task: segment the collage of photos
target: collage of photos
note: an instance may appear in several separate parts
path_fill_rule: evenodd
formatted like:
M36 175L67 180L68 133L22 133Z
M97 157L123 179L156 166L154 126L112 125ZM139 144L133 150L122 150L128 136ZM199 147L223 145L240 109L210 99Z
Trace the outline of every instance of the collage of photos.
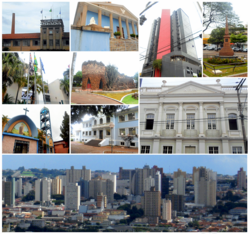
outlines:
M247 203L248 112L248 26L249 18L246 8L234 1L201 1L127 1L119 0L92 2L65 1L41 2L18 0L9 2L1 0L2 26L2 104L0 109L2 117L2 143L0 149L2 153L2 232L247 232Z

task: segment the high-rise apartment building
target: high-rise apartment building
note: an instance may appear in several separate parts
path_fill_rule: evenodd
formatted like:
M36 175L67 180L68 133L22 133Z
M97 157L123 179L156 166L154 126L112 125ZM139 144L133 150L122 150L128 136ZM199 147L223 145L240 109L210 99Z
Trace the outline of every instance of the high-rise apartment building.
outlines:
M97 195L97 208L99 208L103 209L107 207L107 196L102 193L101 193Z
M62 181L58 176L54 179L52 179L51 189L51 193L52 195L55 194L61 194L62 188L61 189L62 183Z
M22 178L20 178L16 180L15 183L15 195L18 197L22 197Z
M61 194L64 194L65 190L66 182L66 175L59 175L58 178L61 179Z
M116 179L117 181L116 175L113 175L110 173L106 174L103 174L102 177L103 179L107 179L111 180L114 184L114 191L116 194Z
M2 181L4 188L3 192L5 193L3 195L4 199L4 204L8 205L9 206L15 206L15 178L12 178L11 181Z
M80 185L80 196L85 198L89 198L89 181L85 180L84 180L83 181L82 177L78 183L79 187Z
M48 178L44 177L46 178L38 179L35 182L35 201L42 201L42 202L46 201L50 201L51 197L51 184L52 180Z
M194 185L195 201L196 204L202 204L206 206L212 206L216 205L216 199L217 179L217 173L211 170L204 167L200 167L198 168L194 167L193 170Z
M161 196L163 200L168 193L169 195L169 178L163 174L162 175L162 180L161 195Z
M156 191L161 191L161 181L162 183L161 178L161 173L158 171L157 171L154 178L155 178L155 187Z
M174 189L173 194L184 195L185 195L186 179L186 172L184 172L179 169L178 170L177 172L174 172L173 181L174 179Z
M32 184L28 182L26 182L26 184L24 186L24 196L26 196L32 189Z
M172 218L171 214L172 214L171 200L167 199L162 199L162 219L167 221L170 222L172 221L171 217Z
M145 59L141 76L144 77L190 77L197 76L201 71L201 66L200 62L197 58L196 48L191 25L188 15L181 9L174 11L170 17L170 10L164 9L162 13L161 17L154 21L151 28L147 51L145 57ZM153 62L157 59L162 59L162 66L161 71L153 68Z
M144 205L143 203L144 211L144 216L148 218L148 222L150 223L154 223L154 224L159 222L159 218L161 217L161 192L155 190L155 187L151 187L150 191L145 191L144 194Z
M149 178L144 179L144 191L150 191L151 187L155 187L155 178L152 178L152 176L147 177Z
M85 180L91 180L91 170L86 169L86 167L84 166L82 166L82 169L74 169L74 166L71 166L71 169L67 170L66 171L66 184L69 183L77 183L81 178Z
M244 169L242 168L241 167L237 174L237 187L240 189L244 189L242 188L246 189L247 188L246 177L246 171L242 170Z
M73 183L69 183L66 185L65 192L65 209L68 210L79 210L80 202L80 186L77 185L79 184Z
M184 199L184 195L173 194L169 195L169 194L165 196L165 198L171 200L171 203L172 211L174 211L180 212L184 211L184 204L185 206Z

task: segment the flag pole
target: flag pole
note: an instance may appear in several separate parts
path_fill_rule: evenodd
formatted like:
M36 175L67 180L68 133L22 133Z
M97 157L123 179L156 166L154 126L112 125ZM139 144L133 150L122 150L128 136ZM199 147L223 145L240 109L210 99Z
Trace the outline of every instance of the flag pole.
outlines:
M31 56L31 52L29 58L28 72L28 76L27 89L27 96L28 98L29 90L29 80L30 70ZM27 103L28 105L28 100Z
M43 96L44 104L46 104L45 96L44 92L44 88L43 75L43 66L42 68L43 64L42 66L42 61L40 57L41 71L42 77L43 91Z
M33 72L35 73L34 80L34 93L35 103L33 104L36 104L36 100L37 102L36 97L36 71ZM34 53L34 63L35 61L35 51ZM34 68L34 70L35 70L35 69Z

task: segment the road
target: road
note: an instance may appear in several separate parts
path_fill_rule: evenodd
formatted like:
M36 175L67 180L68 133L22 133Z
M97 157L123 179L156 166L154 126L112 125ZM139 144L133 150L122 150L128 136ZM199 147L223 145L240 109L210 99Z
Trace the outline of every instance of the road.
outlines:
M219 51L209 50L203 50L203 58L206 58L206 56L210 56L219 55ZM235 54L233 55L241 57L242 56L246 56L247 59L248 53L246 52L235 52Z

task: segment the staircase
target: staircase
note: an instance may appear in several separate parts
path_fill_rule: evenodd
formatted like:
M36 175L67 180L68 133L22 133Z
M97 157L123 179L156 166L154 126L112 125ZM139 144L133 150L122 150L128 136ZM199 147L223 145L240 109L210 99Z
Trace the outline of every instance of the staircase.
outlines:
M99 143L103 140L90 140L90 141L84 144L85 145L97 147L99 147Z
M120 39L110 38L110 51L138 51L138 40L136 39Z

